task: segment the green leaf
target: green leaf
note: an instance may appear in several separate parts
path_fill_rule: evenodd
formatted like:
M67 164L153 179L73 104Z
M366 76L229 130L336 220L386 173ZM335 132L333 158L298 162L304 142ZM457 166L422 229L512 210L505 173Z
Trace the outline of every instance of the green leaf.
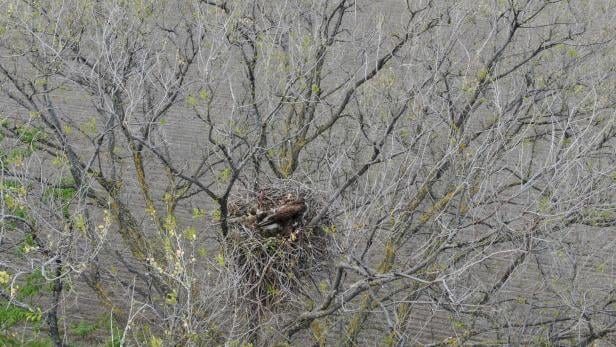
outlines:
M86 223L85 218L82 214L78 214L74 219L74 224L75 226L80 232L85 233L86 229Z
M336 225L330 225L332 226L323 227L323 231L327 234L331 234L336 233L337 229L336 230Z
M166 297L166 303L169 305L173 305L177 304L177 294L174 290L173 292L168 293Z
M209 99L209 94L207 90L206 89L202 89L199 91L199 95L201 99L205 101Z
M39 248L38 247L35 243L32 236L33 235L26 235L24 239L24 240L20 246L18 247L18 251L22 254L27 254L33 250L37 250Z
M92 135L97 133L97 121L95 117L90 117L81 127L83 132L88 135Z
M224 267L225 265L225 257L223 253L221 252L219 252L216 256L216 260L219 266Z
M197 105L197 98L195 96L191 95L189 95L186 100L187 104L189 107L193 107Z
M231 168L227 167L220 172L219 176L219 180L222 182L228 182L231 176L232 172Z
M485 80L485 79L488 75L488 70L484 68L479 71L477 75L478 79L481 81Z
M21 142L31 145L35 142L46 138L47 134L44 132L43 128L37 127L32 127L27 125L20 127L17 131L20 137L19 138Z
M17 292L16 296L18 300L22 300L30 298L38 294L46 283L46 281L42 274L40 270L35 270L35 271L26 276L26 282ZM34 244L31 237L30 237L28 242L32 245Z
M205 218L206 214L206 210L205 209L197 208L193 208L192 213L192 218L195 219L201 219Z
M196 236L197 232L195 228L191 226L188 226L184 231L184 236L187 240L192 241L196 240Z
M5 271L0 271L0 285L7 285L9 282L11 277L9 273Z
M163 341L161 338L157 337L152 337L150 340L150 347L163 347Z
M70 187L62 187L58 188L56 187L54 188L48 188L45 192L46 197L61 203L65 204L71 201L75 196L77 192L76 188Z
M221 212L219 209L217 209L212 212L212 219L217 222L221 220L222 217Z
M37 322L41 321L42 317L42 313L39 308L37 311L33 312L17 307L9 305L2 305L0 308L0 328L6 329L16 325L16 324L28 322Z
M98 329L98 325L96 324L89 323L82 321L81 321L77 324L72 326L71 331L75 334L83 338L86 337L94 332Z

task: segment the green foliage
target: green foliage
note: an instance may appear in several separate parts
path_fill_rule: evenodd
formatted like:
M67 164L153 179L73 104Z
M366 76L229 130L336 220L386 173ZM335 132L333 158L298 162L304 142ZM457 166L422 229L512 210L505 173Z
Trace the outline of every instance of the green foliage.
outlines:
M583 92L585 90L585 86L580 84L578 84L574 86L574 93L578 94Z
M31 251L37 249L38 247L35 243L32 235L31 234L27 234L24 239L24 240L18 248L19 253L23 254L27 254Z
M77 229L78 230L83 233L85 233L86 229L86 222L85 218L83 214L78 214L78 215L74 217L74 224Z
M547 197L545 196L541 198L538 203L538 211L542 213L544 213L548 212L551 206L550 199Z
M278 296L280 294L280 290L271 284L267 286L267 292L269 296L274 297Z
M325 292L329 289L329 285L327 281L325 280L321 280L319 284L319 289L321 292Z
M234 341L230 341L228 345L231 347L253 347L255 346L251 343L241 343L241 341L239 340L232 340Z
M175 216L171 214L168 214L165 219L163 227L171 236L175 235L175 230L177 226L177 224Z
M78 323L73 325L71 328L72 333L81 337L82 338L84 338L96 331L99 327L98 324L83 322L85 321L81 321Z
M9 283L11 276L8 272L4 271L0 271L0 285L6 285Z
M231 176L232 172L231 168L228 167L224 169L219 173L219 177L218 177L221 182L228 182Z
M120 326L117 321L116 322L113 318L110 323L109 328L110 332L109 337L105 345L107 347L120 347L122 346L121 341L122 335L122 331L120 330Z
M9 165L13 165L18 166L22 165L25 159L30 157L33 153L32 149L26 148L17 147L10 150L8 154L3 156L0 152L0 161L5 161Z
M157 337L152 337L150 341L150 347L163 347L163 341L161 338Z
M0 346L5 346L9 347L20 346L19 342L16 340L12 338L1 333L0 334Z
M50 347L55 346L53 342L50 338L46 337L39 336L31 340L19 340L13 337L7 336L0 333L0 346L15 347Z
M42 337L38 338L24 343L23 346L28 347L51 347L55 346L55 345L51 339L47 337Z
M449 319L451 321L452 325L453 328L458 331L466 329L466 326L464 322L460 320L458 320L450 316Z
M336 230L336 225L330 225L332 226L323 227L322 230L327 234L332 234L336 233L337 229Z
M165 302L169 305L173 305L177 304L177 293L174 291L167 294Z
M225 257L223 253L221 252L219 252L216 257L216 260L219 266L224 267L226 262L225 261Z
M488 71L484 68L479 71L477 75L478 80L482 81L485 80L488 75Z
M312 45L313 41L311 36L307 35L303 37L301 45L302 49L306 49L310 47Z
M62 205L62 211L64 216L68 218L69 214L69 207L70 203L74 198L77 192L77 190L73 187L63 185L59 187L51 187L44 190L44 196L47 200L47 202L54 202Z
M42 127L33 127L29 125L25 125L18 128L17 133L18 131L20 141L31 146L36 142L45 139L47 135Z
M207 90L205 89L201 89L199 93L200 98L205 101L209 99L209 94Z
M81 129L85 134L92 135L96 133L97 131L97 121L95 117L91 117L82 125Z
M35 270L35 271L26 276L26 281L24 285L19 289L16 296L18 300L22 301L26 299L31 298L40 292L44 285L45 285L46 281L42 274L40 270Z
M48 198L55 200L62 203L67 203L73 199L76 193L76 189L72 187L54 187L52 188L48 188L46 192Z
M36 79L34 83L35 87L40 88L41 88L47 85L48 83L49 82L45 79L41 78L37 79Z
M184 231L184 236L187 240L191 241L195 241L196 239L197 232L195 228L192 226L188 226Z
M197 208L193 208L192 213L193 220L194 219L204 219L206 215L206 211L205 209Z
M5 179L0 182L0 191L4 190L9 191L16 191L22 187L22 184L18 181Z
M0 182L0 192L2 196L2 200L0 200L0 205L7 210L13 215L17 217L26 220L30 219L26 208L20 201L27 193L27 187L16 181L8 180L4 180ZM16 222L10 219L2 222L2 225L6 227L10 230L13 230L16 226Z
M217 209L212 212L212 219L217 222L221 220L222 216L221 211L218 209Z
M34 312L14 306L1 305L0 308L0 329L5 330L9 328L14 326L19 323L28 322L39 323L42 319L42 311L38 310Z
M596 271L600 273L605 273L607 269L607 265L608 265L606 262L602 262L596 266Z
M197 98L195 96L191 95L189 95L186 100L187 104L189 107L193 107L197 105Z

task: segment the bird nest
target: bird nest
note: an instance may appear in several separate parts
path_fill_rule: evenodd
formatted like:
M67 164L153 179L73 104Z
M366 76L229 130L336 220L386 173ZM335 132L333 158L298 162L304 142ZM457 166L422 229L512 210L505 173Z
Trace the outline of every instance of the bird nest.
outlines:
M275 186L264 187L259 191L241 191L232 196L228 205L229 219L229 236L227 240L227 259L233 260L233 268L240 286L241 298L251 303L251 309L260 312L286 300L294 294L301 292L306 279L315 272L327 257L329 248L327 228L332 226L330 216L326 215L313 225L308 225L326 204L320 195L303 186L289 187L293 183L284 181Z

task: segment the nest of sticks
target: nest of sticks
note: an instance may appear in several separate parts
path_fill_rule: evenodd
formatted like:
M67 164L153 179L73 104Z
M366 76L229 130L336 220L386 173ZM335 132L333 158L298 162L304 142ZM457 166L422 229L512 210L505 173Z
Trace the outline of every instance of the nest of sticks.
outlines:
M333 222L327 214L315 225L307 225L321 210L326 203L321 196L308 188L291 181L283 181L273 185L264 187L258 191L242 191L235 193L229 201L228 208L230 219L227 243L227 259L232 260L233 269L240 286L241 299L249 302L252 309L259 313L272 308L275 304L285 302L295 294L302 291L305 280L315 273L328 257L329 247L327 228L331 228Z

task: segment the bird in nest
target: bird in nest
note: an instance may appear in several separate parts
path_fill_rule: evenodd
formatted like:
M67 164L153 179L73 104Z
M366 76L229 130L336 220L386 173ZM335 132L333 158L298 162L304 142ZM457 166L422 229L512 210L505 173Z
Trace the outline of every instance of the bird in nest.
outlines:
M284 201L284 203L280 206L271 210L263 218L258 221L257 226L262 229L269 232L276 232L284 229L284 227L289 225L299 217L303 215L307 208L304 200L300 198L296 199L289 195Z
M303 198L295 198L292 194L288 194L287 196L280 200L277 207L266 209L262 209L264 205L262 201L258 201L255 205L246 208L246 214L240 217L230 219L228 223L239 223L249 230L260 231L263 236L272 236L280 234L290 234L292 239L298 235L294 234L294 229L297 225L299 220L307 210L307 206ZM235 211L241 211L241 208Z

